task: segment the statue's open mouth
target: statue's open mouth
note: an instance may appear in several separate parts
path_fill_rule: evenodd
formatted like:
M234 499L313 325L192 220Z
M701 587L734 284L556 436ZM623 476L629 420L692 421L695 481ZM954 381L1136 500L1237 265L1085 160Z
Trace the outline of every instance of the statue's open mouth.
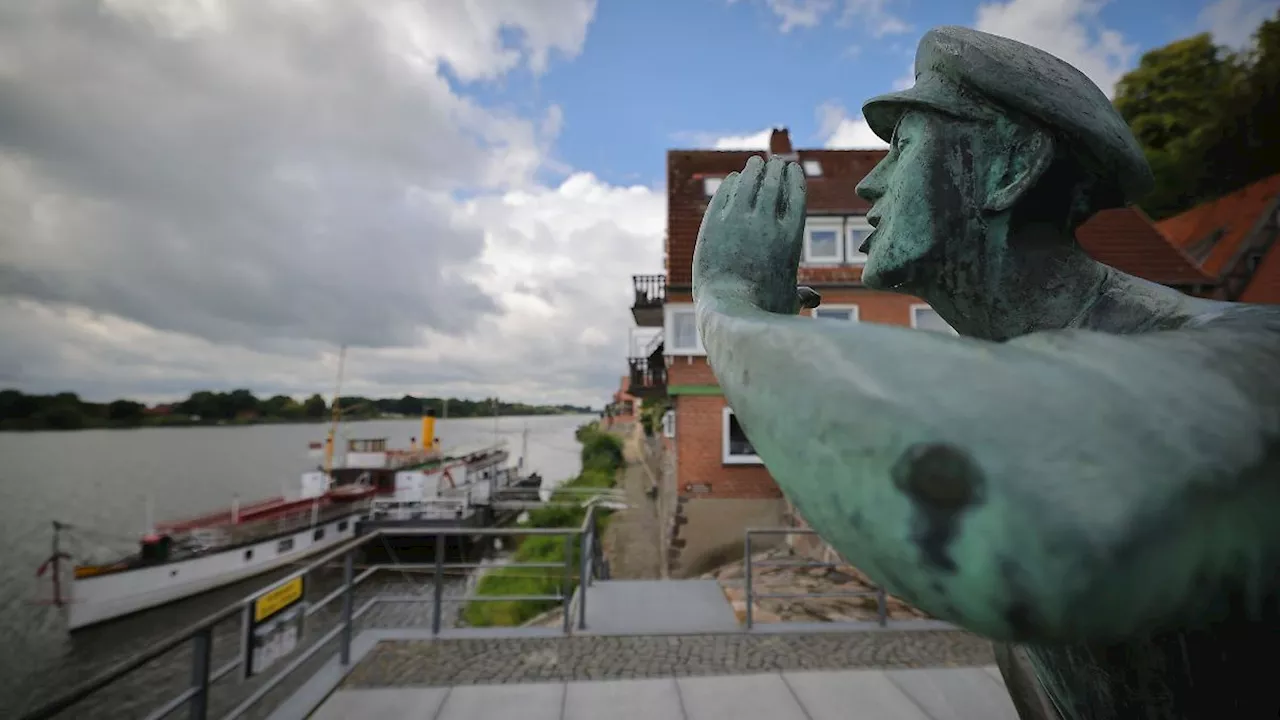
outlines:
M872 241L878 231L878 226L882 216L873 209L865 215L867 223L871 225L873 229L867 236L858 249L859 253L868 254Z
M879 229L874 229L867 236L859 247L858 252L865 254L869 253L872 241Z

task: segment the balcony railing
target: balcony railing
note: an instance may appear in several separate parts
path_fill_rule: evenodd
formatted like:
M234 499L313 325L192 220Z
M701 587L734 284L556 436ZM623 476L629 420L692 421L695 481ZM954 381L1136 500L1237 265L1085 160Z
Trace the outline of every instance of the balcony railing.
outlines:
M637 397L652 397L666 394L667 378L667 370L660 355L655 361L650 358L629 358L630 370L630 393Z
M635 294L634 308L660 307L664 304L666 297L666 275L633 275L633 281Z

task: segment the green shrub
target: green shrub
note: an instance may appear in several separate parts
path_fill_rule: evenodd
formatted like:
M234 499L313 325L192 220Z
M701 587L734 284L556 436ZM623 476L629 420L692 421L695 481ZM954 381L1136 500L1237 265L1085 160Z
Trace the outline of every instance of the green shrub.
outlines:
M615 485L617 471L625 464L622 441L615 435L601 431L595 423L578 427L576 437L582 445L582 470L578 476L564 483L563 488L609 488ZM560 595L563 572L562 568L494 568L485 574L476 587L476 594L490 596L537 596ZM522 624L559 604L551 600L496 600L468 603L462 616L470 626L512 626ZM521 539L512 555L512 563L565 563L565 536L533 535ZM538 528L576 528L582 525L586 511L579 506L549 505L530 511L523 526ZM610 511L596 511L597 538L601 537L611 515ZM575 537L570 546L572 567L576 573L580 561L581 543ZM574 493L553 493L551 500L561 502L578 502L585 499ZM577 583L576 577L571 579L568 591L571 595Z

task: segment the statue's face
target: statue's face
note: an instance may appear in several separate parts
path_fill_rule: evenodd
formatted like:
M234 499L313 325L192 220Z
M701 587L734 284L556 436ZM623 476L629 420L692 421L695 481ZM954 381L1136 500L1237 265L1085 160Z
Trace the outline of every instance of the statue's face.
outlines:
M867 219L876 227L863 246L868 256L862 280L869 288L919 291L936 286L944 262L953 262L955 251L977 251L977 243L968 243L967 220L975 206L972 139L962 124L938 114L914 110L906 113L896 127L888 155L859 183L856 193L873 204Z

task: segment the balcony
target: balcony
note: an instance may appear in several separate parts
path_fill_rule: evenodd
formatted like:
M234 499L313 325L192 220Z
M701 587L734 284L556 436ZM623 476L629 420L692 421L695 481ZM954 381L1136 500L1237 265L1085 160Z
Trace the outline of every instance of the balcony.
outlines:
M656 362L649 358L629 358L631 381L629 391L632 396L646 399L665 396L667 391L667 372L664 361L660 356Z
M663 335L659 332L643 351L642 357L629 357L630 373L630 394L636 397L643 398L664 397L667 391L667 373L664 355Z
M634 293L633 316L637 325L641 327L661 327L663 323L663 308L666 297L666 275L633 275Z

